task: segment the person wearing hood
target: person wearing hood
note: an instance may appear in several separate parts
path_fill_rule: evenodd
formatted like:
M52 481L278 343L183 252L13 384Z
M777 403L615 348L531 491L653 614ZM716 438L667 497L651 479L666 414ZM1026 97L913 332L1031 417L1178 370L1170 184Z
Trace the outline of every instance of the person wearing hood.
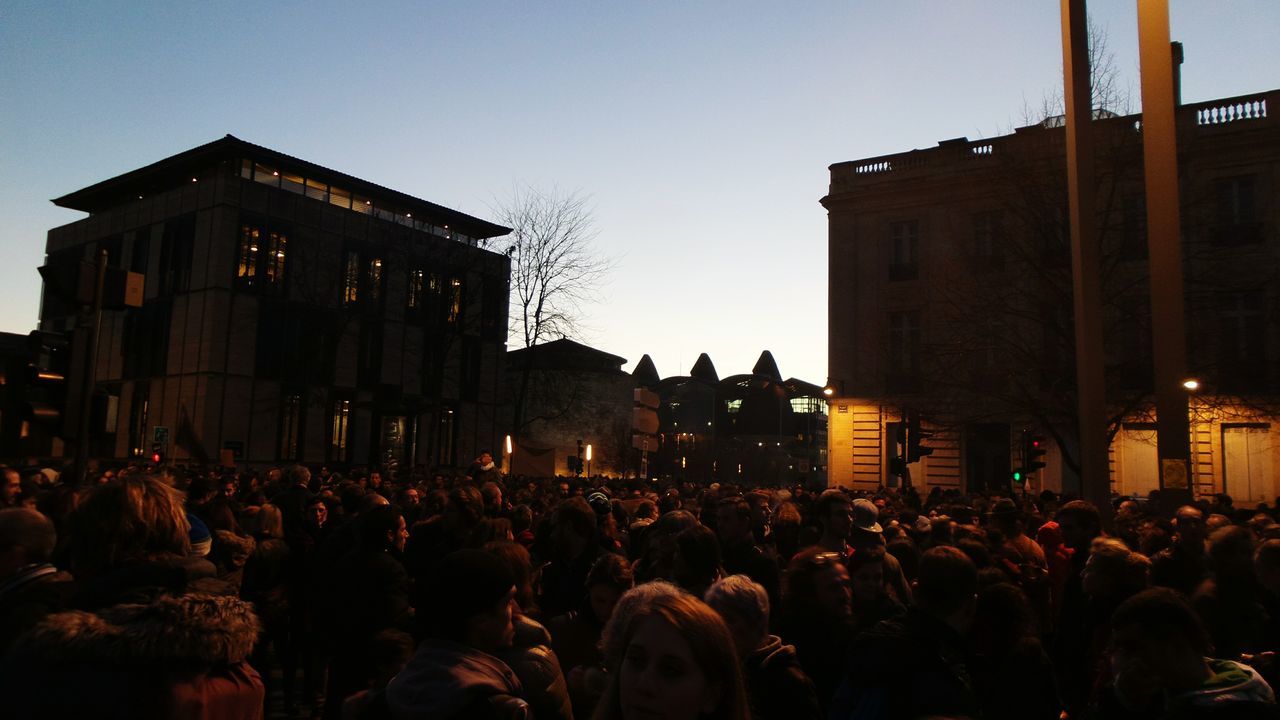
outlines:
M428 639L424 640L407 666L388 684L384 695L391 718L434 718L441 720L468 718L523 718L529 711L520 682L513 670L496 656L512 647L515 637L513 614L516 602L516 579L504 561L484 550L462 549L447 555L435 569L435 588L423 610Z
M2 656L18 635L51 613L65 609L74 591L74 582L70 574L59 570L50 561L58 539L54 524L44 515L30 508L14 507L0 509L0 656Z
M1157 586L1130 597L1115 610L1111 620L1113 639L1109 656L1114 678L1109 699L1115 702L1101 706L1099 717L1156 718L1163 720L1190 720L1194 718L1229 718L1243 720L1258 718L1280 718L1272 689L1252 667L1238 662L1207 657L1210 646L1209 636L1194 610L1177 591Z
M783 644L780 638L767 632L770 608L767 590L746 575L733 575L718 581L707 590L705 600L724 620L730 631L741 662L752 719L756 720L821 718L823 715L813 683L800 667L794 646Z
M265 692L261 678L247 661L261 629L252 605L236 597L199 592L201 580L212 574L193 570L193 563L212 567L206 560L190 558L190 524L183 510L183 494L153 476L131 475L93 487L70 519L71 566L81 590L72 602L80 610L52 614L18 638L0 668L0 696L5 698L3 713L6 718L63 717L261 719Z

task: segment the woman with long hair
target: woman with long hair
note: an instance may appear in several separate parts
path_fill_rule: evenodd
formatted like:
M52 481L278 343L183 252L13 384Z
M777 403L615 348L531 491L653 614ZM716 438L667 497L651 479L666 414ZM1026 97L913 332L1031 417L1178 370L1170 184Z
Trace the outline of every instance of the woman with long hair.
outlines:
M702 601L679 591L654 594L632 607L625 595L605 632L605 655L613 671L609 685L595 712L595 720L636 720L661 717L670 720L747 720L749 713L740 668L730 633L721 617ZM645 593L643 585L627 594Z

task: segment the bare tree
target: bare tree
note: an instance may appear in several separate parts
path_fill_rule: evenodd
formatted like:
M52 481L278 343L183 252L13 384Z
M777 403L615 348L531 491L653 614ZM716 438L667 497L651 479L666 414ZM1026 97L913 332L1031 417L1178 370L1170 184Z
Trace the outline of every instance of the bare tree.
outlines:
M507 200L492 208L497 221L512 228L511 234L494 242L506 244L505 252L511 259L511 333L530 351L513 404L513 431L518 437L528 425L524 413L529 394L530 376L536 365L536 346L549 340L573 336L579 333L583 304L594 299L597 286L612 266L612 261L592 247L597 232L588 198L577 193L563 193L555 189L546 191L527 186L517 186Z
M1126 82L1116 62L1115 53L1110 48L1107 28L1097 25L1091 17L1087 27L1091 96L1091 105L1096 116L1105 117L1126 115L1136 112L1133 86ZM1052 90L1045 92L1035 107L1024 101L1020 116L1020 124L1026 126L1044 123L1059 124L1065 121L1065 103L1062 84L1055 84Z

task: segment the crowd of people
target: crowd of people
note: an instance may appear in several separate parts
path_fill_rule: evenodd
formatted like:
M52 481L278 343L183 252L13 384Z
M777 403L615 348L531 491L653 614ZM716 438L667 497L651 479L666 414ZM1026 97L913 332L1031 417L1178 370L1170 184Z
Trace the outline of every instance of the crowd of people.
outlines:
M1237 510L1226 495L1202 499L1167 516L1150 503L1118 498L1106 529L1099 508L1072 497L880 490L874 493L609 479L503 477L486 453L464 474L337 472L298 465L255 472L122 468L83 486L59 482L57 472L3 470L0 486L0 694L4 717L239 718L724 718L730 720L781 718L1278 718L1272 687L1280 673L1280 527L1272 509Z

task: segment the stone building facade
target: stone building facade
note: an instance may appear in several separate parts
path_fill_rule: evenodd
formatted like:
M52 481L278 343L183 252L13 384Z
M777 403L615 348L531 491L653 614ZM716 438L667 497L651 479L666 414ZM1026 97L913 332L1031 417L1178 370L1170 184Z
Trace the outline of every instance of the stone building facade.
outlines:
M1020 438L1035 434L1049 441L1047 468L1032 475L1028 490L1076 488L1075 374L1064 133L1060 117L979 142L960 137L927 149L833 164L828 195L821 200L829 215L829 483L871 489L890 480L890 464L902 451L898 429L907 416L919 417L933 452L910 465L913 481L924 488L1010 489L1011 473L1024 461ZM1226 492L1245 502L1274 501L1279 493L1277 401L1280 391L1280 122L1273 116L1280 90L1181 106L1178 110L1179 165L1189 371L1201 386L1191 398L1192 488L1198 493ZM1142 165L1141 117L1101 114L1095 122L1098 224L1101 247L1111 466L1115 491L1143 496L1158 485L1152 400L1149 287Z

